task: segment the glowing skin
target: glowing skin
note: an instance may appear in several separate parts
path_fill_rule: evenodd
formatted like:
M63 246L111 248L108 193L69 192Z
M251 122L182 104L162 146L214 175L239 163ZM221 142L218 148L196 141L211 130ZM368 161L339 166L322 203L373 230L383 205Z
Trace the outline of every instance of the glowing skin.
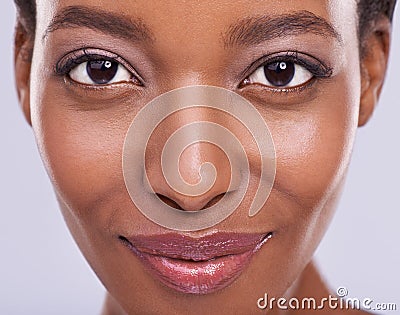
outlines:
M390 25L384 21L376 24L385 35L379 39L375 36L370 37L372 53L360 64L355 1L322 0L286 1L143 1L38 0L37 25L32 64L23 61L17 54L16 69L20 101L28 120L32 125L41 155L54 187L66 223L85 257L110 293L103 314L235 314L260 314L255 302L265 293L278 297L291 295L322 297L329 294L310 260L332 217L344 180L357 127L367 121L377 100L385 73ZM146 219L134 206L125 188L121 166L123 142L130 124L140 108L162 93L187 85L213 85L229 89L250 100L263 116L271 131L276 149L277 167L275 184L267 203L256 217L251 218L247 215L252 193L257 186L257 158L254 145L244 132L241 139L250 158L250 194L232 216L210 229L183 234L195 238L219 232L273 234L272 238L252 256L247 266L234 282L207 294L188 294L166 286L149 272L146 265L121 242L121 237L162 235L170 232ZM186 149L179 169L187 180L196 182L198 165L211 160L220 174L213 188L201 197L182 196L169 189L162 177L156 154L148 154L146 164L154 189L169 203L186 210L200 210L208 204L212 204L226 191L228 174L222 153L212 146L201 143ZM280 16L305 11L332 24L334 32L327 29L297 32L292 30L264 41L230 42L226 36L234 24L245 19L253 20L265 16L267 21ZM121 14L141 26L145 25L146 34L116 35L96 28L71 25L47 30L54 18L69 6L94 7L108 14ZM93 86L85 73L86 65L54 71L67 54L78 55L84 47L93 49L106 60L113 59L120 63L117 79L104 86ZM165 136L187 123L204 119L223 124L225 118L209 111L187 110L169 119L166 129L156 131L153 142L154 153L165 141ZM263 63L280 62L289 55L296 64L297 75L292 83L273 87L259 70ZM278 64L282 71L291 65ZM241 128L231 123L233 131ZM296 62L293 56L303 60Z

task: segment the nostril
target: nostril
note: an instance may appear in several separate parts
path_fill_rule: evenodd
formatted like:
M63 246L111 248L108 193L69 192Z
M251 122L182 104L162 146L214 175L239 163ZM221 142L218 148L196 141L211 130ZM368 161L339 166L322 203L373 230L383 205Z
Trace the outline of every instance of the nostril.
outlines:
M160 199L161 201L170 206L176 209L181 210L185 210L176 202L170 198L166 196L159 193L156 193L156 194ZM201 210L208 208L214 205L220 201L224 196L227 193L221 193L210 200Z
M180 210L184 210L179 206L180 205L171 199L159 193L156 193L156 194L161 200L162 201L166 204L174 208Z
M211 207L217 203L223 198L226 193L222 193L218 195L213 198L205 205L203 209Z

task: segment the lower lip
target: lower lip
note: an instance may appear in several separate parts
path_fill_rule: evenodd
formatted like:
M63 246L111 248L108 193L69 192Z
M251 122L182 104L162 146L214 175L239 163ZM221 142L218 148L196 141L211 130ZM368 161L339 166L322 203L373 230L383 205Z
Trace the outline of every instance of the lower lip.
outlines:
M171 258L169 257L154 255L138 251L135 247L130 246L131 250L139 257L151 273L157 277L160 281L168 287L183 293L192 294L208 294L228 286L237 279L250 262L252 257L259 248L264 244L267 238L262 243L258 244L254 249L238 254L227 255L204 261L195 261Z

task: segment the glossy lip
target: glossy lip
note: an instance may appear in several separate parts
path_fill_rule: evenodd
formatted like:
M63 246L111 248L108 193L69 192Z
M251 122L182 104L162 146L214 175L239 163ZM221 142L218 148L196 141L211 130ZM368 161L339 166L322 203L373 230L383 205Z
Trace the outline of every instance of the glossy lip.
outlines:
M165 285L182 293L201 294L207 294L226 287L237 279L250 262L253 255L272 237L274 233L259 234L217 233L197 238L190 237L185 235L172 233L163 235L125 237L121 236L119 238L142 262L152 275L156 276Z

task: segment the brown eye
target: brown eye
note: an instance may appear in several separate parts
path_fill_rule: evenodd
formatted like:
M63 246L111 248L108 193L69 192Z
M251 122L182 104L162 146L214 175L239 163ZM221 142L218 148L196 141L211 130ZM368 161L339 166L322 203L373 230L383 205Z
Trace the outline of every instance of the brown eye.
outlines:
M307 82L313 78L313 74L304 67L297 64L293 62L283 61L274 62L261 66L254 71L246 80L246 84L252 84L256 83L270 87L277 88L287 88L296 87L302 85Z
M125 82L132 81L133 75L122 65L119 62L107 60L94 60L81 63L72 69L69 73L69 77L73 80L79 83L91 85L103 85L121 82Z
M264 66L264 72L265 76L269 82L273 85L278 87L287 86L292 80L295 74L295 66L293 62L275 62Z
M87 62L87 67L86 65L88 75L93 82L97 84L106 84L110 82L115 76L118 70L118 63L116 62L102 60L96 61L91 61Z

